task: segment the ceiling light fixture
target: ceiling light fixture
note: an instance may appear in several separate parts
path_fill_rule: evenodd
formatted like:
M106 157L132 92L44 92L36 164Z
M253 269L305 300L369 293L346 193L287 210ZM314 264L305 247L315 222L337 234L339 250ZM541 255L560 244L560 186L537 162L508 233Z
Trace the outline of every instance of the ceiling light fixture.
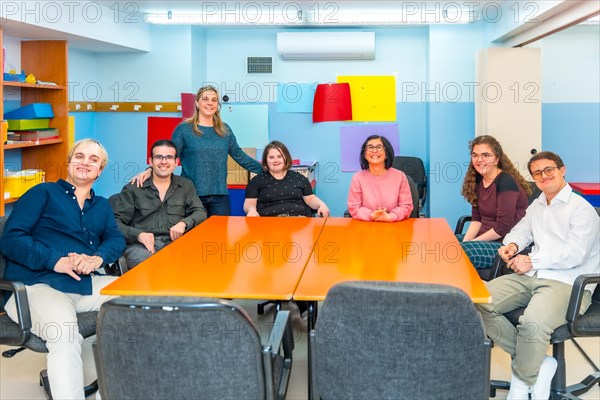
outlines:
M340 12L333 17L321 18L313 13L298 10L294 12L264 13L260 9L226 10L207 13L178 13L170 11L166 13L148 13L143 17L146 22L154 24L204 25L208 26L229 25L251 26L256 25L329 26L400 25L445 24L467 24L479 19L478 14L473 10L463 10L457 8L453 9L422 10L418 13L407 13L400 10L379 11L377 12L356 10Z

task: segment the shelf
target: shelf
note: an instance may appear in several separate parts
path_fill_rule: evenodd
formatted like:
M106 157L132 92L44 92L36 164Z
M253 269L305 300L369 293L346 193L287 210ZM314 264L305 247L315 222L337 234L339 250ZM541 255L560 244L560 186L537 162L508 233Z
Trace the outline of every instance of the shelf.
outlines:
M14 198L10 197L12 198L4 199L4 204L8 204L13 203L19 200L19 198Z
M17 143L5 144L4 147L5 150L12 149L24 148L29 147L35 147L54 144L61 143L63 142L63 140L59 138L57 139L53 139L38 141L40 142L25 141L21 143Z
M56 85L49 85L33 84L22 82L7 81L3 81L3 86L23 87L28 88L46 89L55 90L61 90L67 88L64 86Z

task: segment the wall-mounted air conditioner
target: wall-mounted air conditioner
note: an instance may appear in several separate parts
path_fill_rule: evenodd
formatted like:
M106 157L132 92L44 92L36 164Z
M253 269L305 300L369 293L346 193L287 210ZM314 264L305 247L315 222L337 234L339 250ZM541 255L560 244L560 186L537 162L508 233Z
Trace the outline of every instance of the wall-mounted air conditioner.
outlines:
M322 31L302 31L298 32L281 32L277 33L277 47L278 53L283 60L371 60L375 59L375 36L374 32L354 32Z

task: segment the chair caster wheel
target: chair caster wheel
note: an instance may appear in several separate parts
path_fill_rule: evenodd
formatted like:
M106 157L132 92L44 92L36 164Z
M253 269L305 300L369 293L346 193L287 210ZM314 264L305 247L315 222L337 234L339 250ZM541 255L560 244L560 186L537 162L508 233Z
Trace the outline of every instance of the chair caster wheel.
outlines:
M44 390L45 395L47 400L52 400L52 396L48 377L47 372L47 370L41 370L40 373L39 383L40 385Z

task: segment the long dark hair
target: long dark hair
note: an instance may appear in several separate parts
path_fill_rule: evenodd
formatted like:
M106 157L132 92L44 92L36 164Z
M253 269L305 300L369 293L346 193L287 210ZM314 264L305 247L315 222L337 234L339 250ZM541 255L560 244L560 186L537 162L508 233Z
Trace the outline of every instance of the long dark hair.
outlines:
M385 162L385 168L386 170L392 167L394 155L394 151L392 145L386 137L378 135L371 135L366 139L362 145L359 157L360 165L362 170L366 170L369 168L369 164L365 157L366 149L367 145L370 140L377 139L381 140L385 150L386 159Z

